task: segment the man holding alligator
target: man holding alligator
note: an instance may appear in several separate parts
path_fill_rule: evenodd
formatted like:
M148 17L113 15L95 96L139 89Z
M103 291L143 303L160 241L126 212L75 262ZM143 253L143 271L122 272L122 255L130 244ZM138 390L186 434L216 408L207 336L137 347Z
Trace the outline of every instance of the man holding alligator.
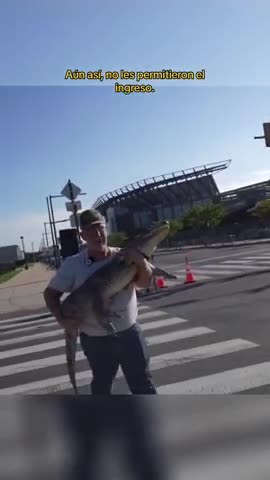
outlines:
M121 367L132 394L157 394L149 367L149 354L143 333L136 320L138 315L136 287L147 288L151 282L152 274L151 264L147 260L144 255L135 249L130 248L125 250L108 246L105 220L98 211L91 209L81 213L80 218L81 235L87 244L86 248L76 255L66 258L44 292L44 298L48 308L56 318L60 326L64 328L67 333L74 334L79 329L82 349L88 360L93 376L91 387L91 394L111 394L112 384L119 367ZM108 314L116 331L116 335L110 334L96 323L92 322L81 322L77 319L67 318L63 316L60 299L64 292L72 292L77 289L93 274L101 267L111 260L116 255L123 256L128 264L135 264L137 272L133 282L114 296Z

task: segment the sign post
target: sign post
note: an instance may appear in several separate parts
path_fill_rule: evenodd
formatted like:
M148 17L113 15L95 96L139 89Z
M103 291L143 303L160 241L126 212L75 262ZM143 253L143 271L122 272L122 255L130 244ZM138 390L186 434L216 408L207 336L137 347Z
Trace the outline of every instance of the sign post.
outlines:
M79 202L75 202L75 200L80 193L81 193L81 189L70 181L69 179L67 183L61 192L61 194L68 198L71 202L66 204L66 207L69 212L70 208L70 206L74 214L75 219L75 223L78 239L79 244L80 246L81 242L79 230L79 225L77 213L78 211L81 207L81 203Z

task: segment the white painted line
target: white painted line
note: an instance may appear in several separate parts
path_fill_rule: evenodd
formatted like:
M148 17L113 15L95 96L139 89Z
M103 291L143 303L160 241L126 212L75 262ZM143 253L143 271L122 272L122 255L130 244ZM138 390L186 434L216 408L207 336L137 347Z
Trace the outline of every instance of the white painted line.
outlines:
M141 320L145 320L145 319L158 317L166 315L166 312L159 310L155 310L140 314L139 313L138 318Z
M65 346L65 342L64 339L63 339L52 342L48 342L38 345L34 345L32 346L19 348L2 352L0 352L0 360L7 359L5 358L10 358L27 354L29 354L46 351L46 350L50 350L63 347Z
M42 332L47 328L51 328L59 326L57 322L54 318L54 320L45 323L41 325L31 326L21 328L17 328L13 327L5 331L1 331L1 338L6 336L6 337L10 335L11 334L21 334L21 333L33 331L34 332Z
M181 324L181 323L185 323L188 321L179 317L170 317L165 319L159 320L155 320L151 322L147 322L142 324L141 325L142 330L152 330L158 328L164 327Z
M149 338L147 338L147 343L150 345L155 345L157 344L170 342L182 339L211 333L215 333L215 330L210 329L206 327L194 327L196 328L192 328L183 330L175 331L159 335L152 336Z
M201 268L198 271L197 269L193 271L193 275L195 276L195 279L199 278L199 274L204 273L209 274L211 275L204 278L208 279L212 277L210 276L217 275L226 275L238 273L235 271L226 271L228 270L219 271L207 270L207 266L205 269Z
M252 256L244 257L248 260L270 260L270 255L267 255L263 256Z
M52 342L48 342L37 345L34 345L0 352L0 360L16 357L23 355L35 353L65 347L65 342L64 338ZM149 339L147 339L150 345L153 344L159 344L167 342L174 341L184 338L211 333L215 331L204 327L191 328L193 329L182 330L154 336ZM79 343L78 341L78 349L79 347Z
M24 328L23 325L28 325L28 323L26 322L21 324L20 328L20 324L8 327L8 326L1 328L0 326L1 335L2 336L8 335L10 333L12 334L19 333L19 334L27 331L42 332L42 329L47 327L51 327L58 326L58 324L55 318L54 317L50 320L51 319L45 320L38 320L32 323L32 321L30 326L26 326ZM142 311L148 310L151 308L148 306L144 306L144 308L139 308L138 317L139 320L144 314L139 313ZM153 310L152 315L150 313L147 315L154 317L156 316ZM163 314L165 314L164 311ZM1 346L1 341L0 344Z
M27 319L32 324L40 323L46 321L50 320L52 319L56 321L55 317L54 316L47 313L48 314L32 315L19 317L1 320L0 321L0 326L2 326L15 323L14 327L18 327L20 325L27 324ZM142 304L138 304L138 309L139 313L141 311L148 310L150 307L147 305Z
M237 264L235 265L242 264L250 264L255 263L251 260L229 260L222 262L222 265L227 264Z
M58 337L63 335L63 329L59 328L59 329L53 331L43 332L39 332L32 335L28 335L9 339L4 340L0 340L0 347L5 346L15 345L20 343L39 339L43 338L54 337ZM171 317L161 320L157 320L150 322L146 322L141 325L142 330L151 330L166 326L178 325L187 321L178 317Z
M220 342L209 345L157 355L151 358L151 370L154 371L191 362L224 355L243 350L258 347L257 344L240 339L227 340L229 341ZM58 391L69 389L71 388L68 375L58 377L29 383L6 388L0 390L0 394L7 394L28 393L32 392L41 393L40 388L45 393L52 387L56 386ZM59 356L49 358L31 361L20 364L3 367L1 370L1 376L5 376L37 369L46 368L51 366L60 365L65 363L65 355L57 355ZM81 386L88 384L92 377L91 370L76 373L77 384ZM85 359L83 352L78 352L76 356L77 361ZM123 378L123 374L120 368L117 374L117 378ZM56 390L53 387L52 391Z
M10 376L10 375L28 372L28 371L32 371L45 368L53 367L58 365L62 365L66 364L66 354L58 355L41 359L32 360L20 363L5 366L0 368L0 377ZM86 359L83 351L78 351L76 354L76 361L80 361ZM0 391L1 393L1 388Z
M63 336L63 329L59 329L52 331L36 333L36 334L9 339L4 340L0 340L0 347L7 346L15 345L20 343L49 337L56 337Z
M25 325L26 326L30 324L27 322L22 322L17 324L11 325L2 326L0 322L0 331L5 331L3 332L9 331L13 331L17 329L19 330L20 325L22 327ZM37 325L42 325L53 324L53 323L57 324L57 322L55 318L53 317L51 317L47 319L42 319L34 321L31 321L31 327Z
M228 269L233 268L234 264L235 266L235 268L241 268L242 264L239 267L238 262L232 261L227 261L225 266L225 262L219 265L207 265L206 269L207 268L212 269ZM201 270L203 267L200 269Z
M196 270L192 270L194 276L196 276L196 279L201 280L206 280L211 278L210 276L204 275L200 275L200 272L202 271ZM178 274L184 274L182 275L185 279L185 271L184 269L182 270L178 270L174 272L178 277ZM204 273L204 271L201 272ZM206 271L205 273L207 273ZM212 273L211 271L210 273Z
M220 373L214 374L176 383L166 385L158 388L158 392L161 394L230 394L264 386L270 384L270 361L258 364L230 370L224 371Z
M25 316L0 320L0 325L5 324L29 320L32 321L34 321L35 317L36 319L49 318L55 318L48 313L44 314L46 313L42 314L39 314L27 316Z
M269 268L269 266L265 265L249 265L245 264L247 265L235 265L235 268L242 270L268 270ZM228 265L228 267L223 266L226 268L234 268L234 266L232 265Z
M147 305L142 304L138 304L138 310L141 311L145 310L149 310L151 308Z

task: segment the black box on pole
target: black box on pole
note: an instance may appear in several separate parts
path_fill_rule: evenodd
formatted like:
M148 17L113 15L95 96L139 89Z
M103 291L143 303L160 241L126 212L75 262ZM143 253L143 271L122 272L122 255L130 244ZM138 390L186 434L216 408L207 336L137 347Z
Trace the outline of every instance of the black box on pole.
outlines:
M76 229L72 228L68 229L60 230L59 233L61 249L62 257L64 259L69 256L76 254L79 252L79 247L78 242L77 233Z

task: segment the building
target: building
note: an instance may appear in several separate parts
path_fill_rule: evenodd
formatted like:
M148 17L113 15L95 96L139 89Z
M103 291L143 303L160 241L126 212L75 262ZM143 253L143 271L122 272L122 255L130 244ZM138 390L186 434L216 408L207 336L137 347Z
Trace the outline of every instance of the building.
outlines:
M223 192L220 192L213 176L230 165L231 160L223 162L219 162L159 176L145 179L126 186L101 196L94 202L93 207L99 210L107 219L109 233L122 231L131 234L136 233L150 226L153 222L165 219L170 220L183 217L193 206L206 204L210 202L221 203L228 213L228 221L241 221L259 200L270 198L270 180ZM249 219L250 223L254 222Z
M10 245L6 246L0 247L0 269L3 270L10 268L14 268L17 264L19 262L23 260L24 260L24 253L23 253L18 245Z
M215 181L213 175L227 168L231 161L229 160L224 162L220 162L192 168L142 180L118 189L114 191L101 196L93 203L93 208L97 209L106 217L108 224L108 230L110 233L124 231L129 234L135 233L149 227L154 222L165 219L170 220L184 216L194 205L199 205L206 204L210 202L219 201L220 193Z

